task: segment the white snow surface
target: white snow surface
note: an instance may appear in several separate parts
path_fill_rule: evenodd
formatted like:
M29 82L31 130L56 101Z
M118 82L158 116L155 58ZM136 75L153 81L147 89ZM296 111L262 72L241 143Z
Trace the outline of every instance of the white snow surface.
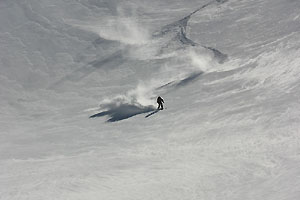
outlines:
M0 200L7 200L203 200L300 200L300 13L300 0L231 0L225 1L177 0L0 0ZM156 99L159 95L164 97L166 109L155 113Z

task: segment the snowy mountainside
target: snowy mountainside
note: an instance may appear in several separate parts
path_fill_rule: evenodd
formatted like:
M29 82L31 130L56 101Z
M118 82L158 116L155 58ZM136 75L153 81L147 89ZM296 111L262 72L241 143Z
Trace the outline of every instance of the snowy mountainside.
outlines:
M156 0L152 1L134 0L125 1L87 0L64 1L60 0L1 0L0 5L0 105L0 163L0 199L119 199L188 199L237 199L294 200L300 198L300 149L299 122L300 28L300 2L295 0L250 0L206 1ZM157 95L164 97L166 110L155 112Z

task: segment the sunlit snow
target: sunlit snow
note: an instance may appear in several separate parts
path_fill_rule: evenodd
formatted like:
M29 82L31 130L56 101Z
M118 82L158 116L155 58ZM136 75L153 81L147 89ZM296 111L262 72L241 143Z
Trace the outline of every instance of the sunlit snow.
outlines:
M0 200L67 200L255 200L300 200L300 13L300 1L294 0L147 0L0 0ZM156 99L163 96L165 109L157 112Z

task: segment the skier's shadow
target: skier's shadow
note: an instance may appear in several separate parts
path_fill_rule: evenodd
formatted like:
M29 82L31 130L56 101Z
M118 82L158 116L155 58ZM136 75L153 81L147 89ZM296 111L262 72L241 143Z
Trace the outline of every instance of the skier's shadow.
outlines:
M159 112L161 110L156 110L154 111L149 114L144 117L147 118Z
M156 109L152 106L143 106L127 104L122 104L118 105L114 103L106 104L107 110L93 115L88 118L94 118L98 117L109 116L109 120L108 118L107 122L114 122L123 120L143 113L147 113L155 110Z

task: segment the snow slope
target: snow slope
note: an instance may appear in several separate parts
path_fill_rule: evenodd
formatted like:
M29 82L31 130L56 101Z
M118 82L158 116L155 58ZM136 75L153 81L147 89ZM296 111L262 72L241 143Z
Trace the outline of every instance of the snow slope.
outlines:
M171 200L212 199L248 200L253 199L276 200L294 200L300 198L300 116L300 65L300 14L300 2L296 0L230 0L226 1L166 0L145 1L141 0L76 0L72 1L56 0L1 0L0 5L0 157L0 199L32 200L49 199L127 200L152 199ZM155 113L157 95L164 97L166 109Z

